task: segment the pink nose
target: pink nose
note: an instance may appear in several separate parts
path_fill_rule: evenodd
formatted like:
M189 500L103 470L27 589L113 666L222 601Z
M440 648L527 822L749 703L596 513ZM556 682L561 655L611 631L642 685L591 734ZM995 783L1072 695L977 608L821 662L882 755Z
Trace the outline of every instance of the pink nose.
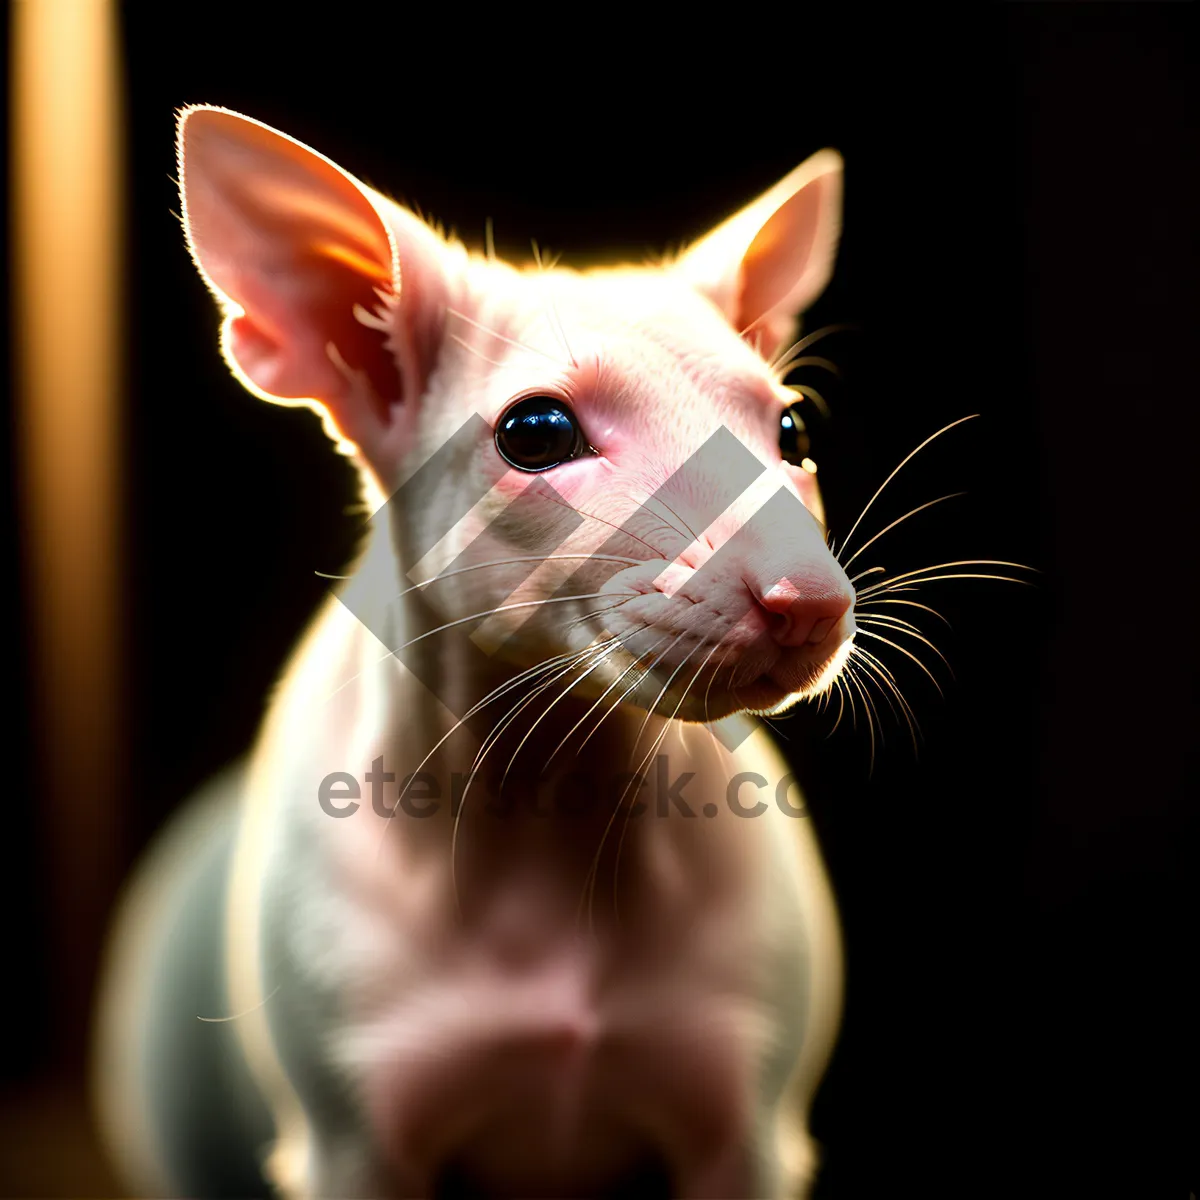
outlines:
M757 602L772 617L771 634L780 645L794 647L822 642L839 623L852 606L853 594L837 591L812 595L803 593L785 579L768 590Z

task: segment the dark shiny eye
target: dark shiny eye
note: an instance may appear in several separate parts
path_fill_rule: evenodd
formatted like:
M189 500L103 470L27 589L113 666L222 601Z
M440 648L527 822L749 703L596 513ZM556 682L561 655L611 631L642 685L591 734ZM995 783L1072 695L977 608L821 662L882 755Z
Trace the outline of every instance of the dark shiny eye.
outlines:
M812 444L809 430L801 411L803 404L796 404L786 410L782 415L780 429L780 451L784 460L793 465L800 466L805 459L811 459Z
M572 411L562 402L550 396L532 396L517 402L502 418L495 431L495 440L498 451L508 463L522 471L535 472L547 470L587 453L590 447Z

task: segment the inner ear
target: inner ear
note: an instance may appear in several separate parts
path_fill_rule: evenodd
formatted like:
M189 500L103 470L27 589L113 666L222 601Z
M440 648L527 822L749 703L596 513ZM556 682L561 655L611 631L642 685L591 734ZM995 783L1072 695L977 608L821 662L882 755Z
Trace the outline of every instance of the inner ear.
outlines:
M770 217L754 238L742 259L739 282L737 327L742 330L777 313L788 320L808 305L828 280L831 253L816 255L814 250L823 232L823 210L828 206L818 182L793 196Z
M329 410L341 430L349 435L367 422L386 427L391 404L402 398L402 382L395 359L389 351L379 290L361 275L314 255L311 262L293 262L287 267L312 284L312 296L301 297L295 288L285 302L267 290L248 283L241 293L248 298L262 291L257 301L231 320L226 348L234 362L270 399L316 399ZM364 375L369 387L355 387L355 375ZM288 344L306 337L312 340L306 348ZM365 405L367 411L353 412L352 405Z
M195 260L212 287L226 303L225 351L232 366L256 392L271 400L320 403L341 433L367 451L386 433L391 405L402 396L401 376L389 345L388 322L374 314L396 286L395 250L388 229L363 186L325 158L283 134L223 109L189 109L181 118L179 146L184 223Z
M688 249L672 267L715 304L734 327L768 358L791 337L798 316L814 302L831 278L841 224L842 160L838 152L826 149L815 154L779 182Z

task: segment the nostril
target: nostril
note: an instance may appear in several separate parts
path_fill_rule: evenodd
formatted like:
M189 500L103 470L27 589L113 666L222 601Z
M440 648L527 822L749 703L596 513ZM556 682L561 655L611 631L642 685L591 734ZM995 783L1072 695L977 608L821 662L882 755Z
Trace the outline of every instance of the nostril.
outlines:
M785 579L769 589L759 600L760 606L773 617L771 624L771 635L780 645L796 647L807 644L814 645L825 640L853 604L850 596L836 592L812 595L802 592Z

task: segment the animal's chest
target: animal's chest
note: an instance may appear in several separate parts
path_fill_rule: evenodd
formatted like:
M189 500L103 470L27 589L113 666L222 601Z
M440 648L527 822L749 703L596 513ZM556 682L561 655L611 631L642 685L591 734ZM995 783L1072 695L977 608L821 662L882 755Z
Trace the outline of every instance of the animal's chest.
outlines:
M751 1118L753 1083L769 1021L755 997L754 963L761 951L738 903L694 892L663 866L661 883L631 892L618 920L577 921L579 893L563 887L563 879L517 871L499 881L474 919L459 924L417 902L390 935L376 912L376 945L362 944L362 982L339 1040L339 1056L358 1079L376 1146L399 1165L423 1161L432 1172L456 1162L477 1182L504 1189L591 1187L650 1158L666 1163L683 1161ZM412 881L431 903L442 890L436 881Z

